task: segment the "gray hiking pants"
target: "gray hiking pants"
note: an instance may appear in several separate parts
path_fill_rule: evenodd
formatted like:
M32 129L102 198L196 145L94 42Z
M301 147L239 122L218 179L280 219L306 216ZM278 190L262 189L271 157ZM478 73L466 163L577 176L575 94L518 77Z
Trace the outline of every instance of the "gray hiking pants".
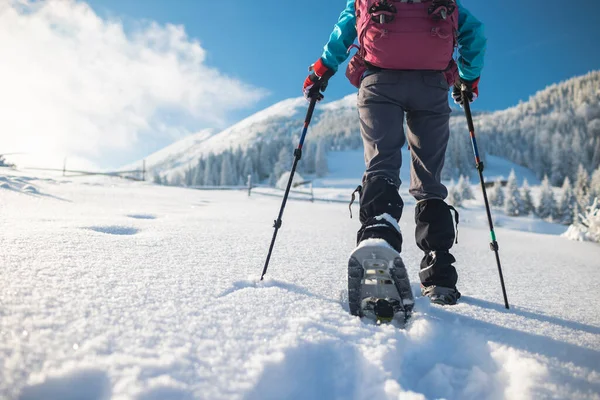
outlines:
M407 136L411 155L410 192L417 200L436 199L446 199L448 191L441 181L441 173L444 163L445 154L449 138L449 119L451 110L448 104L448 94L449 86L442 72L432 71L404 71L382 70L370 74L363 78L358 95L358 107L364 150L366 169L363 182L375 177L385 177L393 181L399 187L401 182L399 174L402 161L401 148L405 143L405 134L403 125L405 113L408 127Z

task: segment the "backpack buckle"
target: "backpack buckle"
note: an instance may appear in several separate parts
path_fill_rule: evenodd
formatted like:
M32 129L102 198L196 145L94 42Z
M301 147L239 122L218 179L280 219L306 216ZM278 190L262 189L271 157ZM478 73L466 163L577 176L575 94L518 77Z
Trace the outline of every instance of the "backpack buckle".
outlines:
M371 16L371 20L376 23L383 24L387 23L391 23L395 18L397 11L396 7L392 4L388 3L387 0L381 0L383 1L378 1L371 6L368 11Z
M456 10L456 5L454 0L433 0L432 5L428 9L428 14L435 20L446 20L448 16L452 14Z

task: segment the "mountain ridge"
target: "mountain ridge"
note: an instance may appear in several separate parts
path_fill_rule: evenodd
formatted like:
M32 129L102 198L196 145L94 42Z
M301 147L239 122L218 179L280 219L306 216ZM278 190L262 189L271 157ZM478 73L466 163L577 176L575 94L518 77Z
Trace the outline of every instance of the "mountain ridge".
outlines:
M585 153L589 171L597 168L600 160L600 131L600 70L552 84L535 93L527 100L505 110L474 112L474 118L482 154L490 153L533 169L540 178L546 174L551 176L554 184L560 184L564 178L575 174L577 165L574 160L563 162L570 166L561 173L557 167L552 168L552 153L558 154L569 153L569 143L565 143L557 150L550 140L557 131L563 135L573 129L577 130L571 143L577 153ZM206 158L211 154L217 156L226 152L236 152L244 157L251 147L261 142L280 141L279 148L272 150L279 153L282 146L295 146L294 141L301 132L307 102L303 97L283 100L242 120L219 132L213 132L207 137L206 130L194 135L195 139L184 138L195 144L187 148L178 142L147 157L147 166L155 173L171 179L177 174L182 175L195 166L199 159ZM356 92L337 100L318 105L315 111L309 133L308 143L325 141L328 150L356 149L362 146L357 115ZM453 109L450 124L452 133L448 149L444 176L448 179L472 171L472 157L466 123L460 109ZM240 174L243 161L238 160L232 163L237 165ZM277 162L277 156L270 156L271 163ZM558 160L566 157L554 155L554 159Z

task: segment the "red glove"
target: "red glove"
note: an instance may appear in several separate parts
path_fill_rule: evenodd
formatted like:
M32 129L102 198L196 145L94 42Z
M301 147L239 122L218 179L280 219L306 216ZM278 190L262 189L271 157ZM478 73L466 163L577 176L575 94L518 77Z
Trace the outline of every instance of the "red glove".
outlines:
M469 101L469 103L473 102L478 96L478 89L479 77L472 81L468 81L458 78L454 85L452 96L456 104L463 105L462 90L464 84L465 88L464 92Z
M314 95L318 95L318 100L322 100L323 96L320 92L324 92L327 86L329 80L334 73L335 72L324 64L320 57L316 62L309 67L309 71L311 72L304 81L303 90L304 95L308 100Z

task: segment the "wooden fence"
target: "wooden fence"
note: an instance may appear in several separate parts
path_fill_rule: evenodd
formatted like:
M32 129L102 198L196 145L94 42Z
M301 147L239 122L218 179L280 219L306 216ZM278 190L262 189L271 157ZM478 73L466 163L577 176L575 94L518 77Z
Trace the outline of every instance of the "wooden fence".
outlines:
M66 177L97 176L103 176L116 177L129 180L138 181L145 181L146 173L145 160L143 160L142 166L142 170L115 171L103 172L92 171L76 170L70 170L66 168L66 159L62 169L50 168L23 168L27 170L49 171L62 172L62 175Z

